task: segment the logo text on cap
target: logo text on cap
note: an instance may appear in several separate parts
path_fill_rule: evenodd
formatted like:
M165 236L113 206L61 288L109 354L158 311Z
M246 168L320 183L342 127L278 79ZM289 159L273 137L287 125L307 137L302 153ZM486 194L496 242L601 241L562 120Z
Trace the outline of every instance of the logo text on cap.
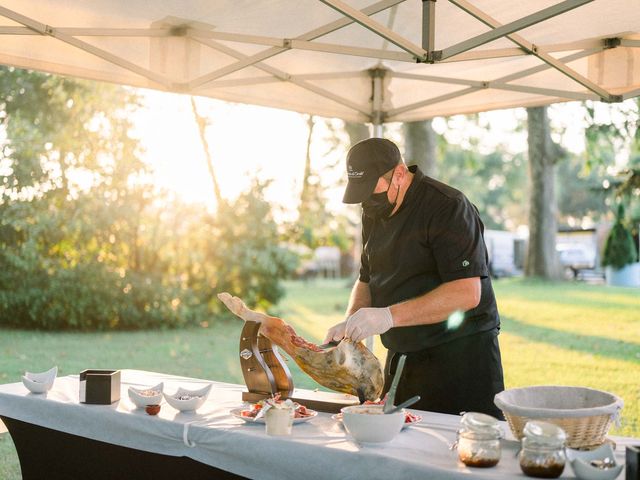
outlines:
M364 176L364 171L354 171L351 165L349 165L347 174L349 179L353 178L358 179Z

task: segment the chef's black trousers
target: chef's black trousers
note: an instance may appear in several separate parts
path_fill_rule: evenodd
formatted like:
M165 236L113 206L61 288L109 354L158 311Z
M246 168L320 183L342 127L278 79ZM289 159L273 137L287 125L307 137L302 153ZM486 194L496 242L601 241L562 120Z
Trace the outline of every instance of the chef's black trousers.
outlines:
M416 395L420 395L421 400L409 408L459 415L462 412L474 411L491 415L499 419L504 420L502 413L494 404L494 395L504 390L503 374L498 339L498 328L492 330L473 334L416 352L407 353L407 357L397 390L394 404L398 404ZM385 394L390 387L400 354L390 350L387 357L385 368Z

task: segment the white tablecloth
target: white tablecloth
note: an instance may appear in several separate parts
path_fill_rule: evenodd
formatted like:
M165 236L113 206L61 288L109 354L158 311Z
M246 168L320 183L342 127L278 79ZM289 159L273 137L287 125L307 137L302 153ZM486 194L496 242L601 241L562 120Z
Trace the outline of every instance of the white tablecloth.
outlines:
M79 404L78 399L79 384L77 375L57 378L51 391L44 395L31 394L21 383L0 385L0 415L92 439L146 451L175 456L185 456L239 475L267 480L298 479L422 479L426 478L449 479L487 478L498 479L524 478L516 459L518 444L510 437L503 441L502 459L496 467L488 469L471 469L458 462L455 454L449 450L448 444L454 441L459 417L414 410L424 417L421 423L404 429L391 443L377 446L360 445L353 441L340 424L324 412L307 422L296 424L290 437L267 437L262 424L244 422L230 415L230 409L240 406L243 386L225 383L215 382L207 402L195 413L180 413L163 401L160 414L154 417L135 407L127 396L128 386L147 387L164 381L166 392L172 393L179 387L196 388L210 381L132 370L122 370L121 400L109 406ZM638 444L638 440L617 438L616 461L624 463L624 444ZM568 464L562 478L572 478L573 474Z

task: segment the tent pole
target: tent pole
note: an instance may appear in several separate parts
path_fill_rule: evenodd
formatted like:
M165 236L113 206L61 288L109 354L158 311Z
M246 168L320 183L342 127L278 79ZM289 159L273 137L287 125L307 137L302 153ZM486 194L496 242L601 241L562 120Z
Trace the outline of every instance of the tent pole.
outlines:
M431 59L434 50L435 38L435 2L438 0L422 0L422 47L427 53L427 58Z
M382 110L383 100L383 86L384 78L386 74L386 70L382 68L374 68L369 71L372 81L372 112L371 119L373 126L373 136L379 138L383 137L383 130L384 114Z

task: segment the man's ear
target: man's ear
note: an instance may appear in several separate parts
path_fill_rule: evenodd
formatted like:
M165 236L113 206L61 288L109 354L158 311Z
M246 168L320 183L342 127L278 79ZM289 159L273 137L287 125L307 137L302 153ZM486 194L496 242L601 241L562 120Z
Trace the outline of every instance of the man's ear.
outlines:
M400 162L395 168L392 175L392 183L399 185L402 181L404 177L405 173L405 169L404 169L402 164Z

